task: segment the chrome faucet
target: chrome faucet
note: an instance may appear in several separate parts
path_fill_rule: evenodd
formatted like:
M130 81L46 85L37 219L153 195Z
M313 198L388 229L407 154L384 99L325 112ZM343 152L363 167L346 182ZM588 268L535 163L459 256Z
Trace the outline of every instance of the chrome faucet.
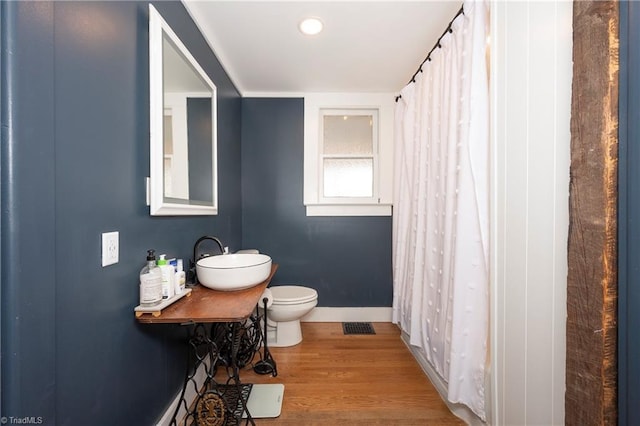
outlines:
M193 257L190 263L188 282L194 284L198 284L196 269L196 262L201 259L207 257L213 255L209 253L200 253L200 246L204 241L208 240L213 241L217 244L220 249L220 255L225 253L224 245L217 237L211 236L203 236L198 239L194 245L193 252Z

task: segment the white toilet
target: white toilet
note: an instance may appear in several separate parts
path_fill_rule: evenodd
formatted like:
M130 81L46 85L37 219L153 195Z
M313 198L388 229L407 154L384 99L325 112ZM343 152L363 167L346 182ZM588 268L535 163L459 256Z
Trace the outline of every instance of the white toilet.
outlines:
M318 296L316 290L301 286L286 285L270 287L273 298L271 306L267 308L267 345L275 347L284 347L296 345L302 341L302 335L300 323L300 319L312 310L317 304L317 300Z

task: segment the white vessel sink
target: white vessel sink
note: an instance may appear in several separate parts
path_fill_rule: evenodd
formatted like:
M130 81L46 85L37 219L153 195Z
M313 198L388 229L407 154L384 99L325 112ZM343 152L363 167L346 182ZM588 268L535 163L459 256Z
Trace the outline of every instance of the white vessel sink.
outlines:
M251 253L237 253L205 257L196 262L196 272L199 283L207 287L215 290L228 291L239 290L252 287L265 281L268 277L271 271L272 260L268 255Z

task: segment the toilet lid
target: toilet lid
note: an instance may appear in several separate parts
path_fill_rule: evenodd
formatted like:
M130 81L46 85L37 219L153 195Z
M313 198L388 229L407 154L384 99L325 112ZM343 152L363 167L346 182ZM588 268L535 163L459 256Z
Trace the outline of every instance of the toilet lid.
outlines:
M273 298L273 304L278 304L282 305L303 303L311 301L317 298L317 294L316 290L310 288L299 286L275 286L270 288Z

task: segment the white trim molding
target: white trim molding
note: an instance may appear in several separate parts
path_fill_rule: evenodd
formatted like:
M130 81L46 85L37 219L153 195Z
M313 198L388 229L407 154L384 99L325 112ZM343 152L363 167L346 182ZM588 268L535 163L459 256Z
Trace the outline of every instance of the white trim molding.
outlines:
M308 216L390 216L393 192L393 132L395 95L391 93L309 93L304 95L304 202ZM320 171L321 145L320 140L321 111L327 109L357 110L376 109L378 116L378 144L377 148L378 168L374 171L375 189L374 197L364 199L360 201L352 198L348 200L324 199L320 193Z
M197 395L195 388L201 389L204 386L207 375L205 364L201 363L193 379L194 381L194 386L188 385L185 392L184 399L191 405L196 399ZM182 391L182 387L156 424L156 426L170 426L172 422L174 413L181 401ZM176 417L177 424L183 424L187 413L183 403L180 407Z
M567 250L569 215L571 86L572 82L572 2L558 0L546 2L513 2L493 0L491 4L491 37L492 169L491 304L491 344L492 404L490 424L499 426L519 424L560 425L565 423L566 301L567 283Z
M414 357L421 368L439 394L444 403L448 406L449 410L455 415L466 422L467 425L474 426L482 426L487 425L464 404L449 402L447 396L448 390L448 386L444 379L440 376L426 359L421 351L417 348L409 343L409 336L403 331L400 337ZM488 372L485 377L486 389L490 384L490 375ZM487 398L485 411L488 413L490 408L489 400ZM486 370L489 371L489 366ZM489 395L489 393L484 394Z
M302 322L365 322L392 322L392 307L316 307L308 314L301 319Z

